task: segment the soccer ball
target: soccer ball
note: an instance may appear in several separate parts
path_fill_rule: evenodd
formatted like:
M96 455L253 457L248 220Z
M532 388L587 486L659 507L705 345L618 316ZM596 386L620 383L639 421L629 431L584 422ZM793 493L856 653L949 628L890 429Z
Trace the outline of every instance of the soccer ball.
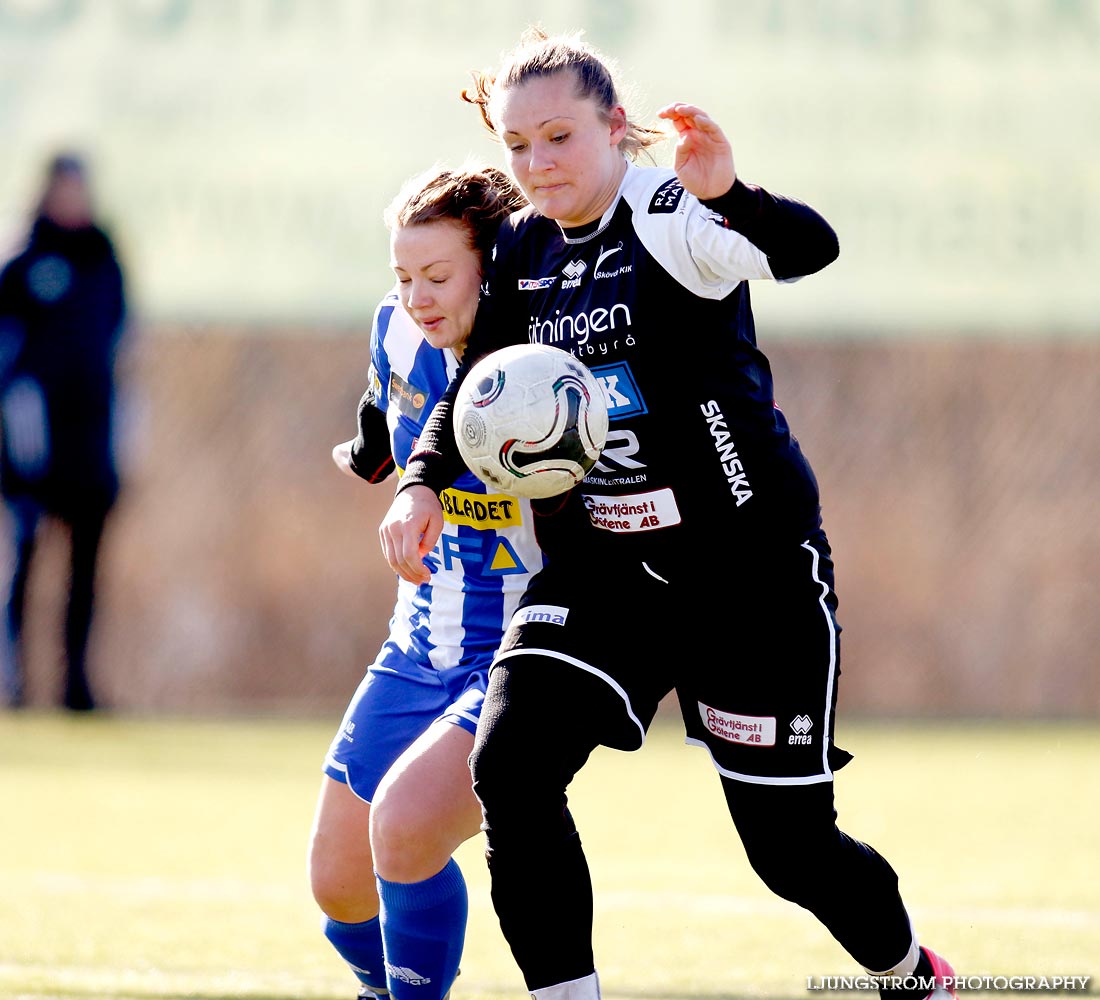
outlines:
M608 419L606 400L601 384L585 365L563 350L538 343L506 347L482 358L470 370L459 389L453 411L454 430L460 452L469 469L486 484L509 494L527 498L544 498L564 493L582 480L596 462L606 442Z

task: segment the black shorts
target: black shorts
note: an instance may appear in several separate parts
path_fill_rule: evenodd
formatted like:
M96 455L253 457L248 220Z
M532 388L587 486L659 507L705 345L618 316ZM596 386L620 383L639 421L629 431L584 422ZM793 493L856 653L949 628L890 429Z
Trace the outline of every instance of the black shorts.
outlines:
M808 784L832 780L833 771L850 758L832 743L839 666L839 649L832 561L823 532L801 543L769 546L766 552L720 562L704 554L700 561L714 570L693 575L650 564L568 567L552 564L536 576L507 630L495 663L537 653L602 678L621 698L623 713L608 719L601 743L626 751L640 747L662 697L676 690L689 743L706 748L720 773L732 779L765 784ZM562 719L568 718L568 704L562 705Z

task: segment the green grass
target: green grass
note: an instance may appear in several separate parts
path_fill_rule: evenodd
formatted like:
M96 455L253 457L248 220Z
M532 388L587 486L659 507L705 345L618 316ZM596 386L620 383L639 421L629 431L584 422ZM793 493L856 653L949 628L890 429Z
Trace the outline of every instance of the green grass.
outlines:
M23 714L0 716L0 997L179 999L353 997L352 981L321 936L303 865L322 756L335 722L95 718ZM961 974L1100 975L1100 793L1100 727L1080 725L959 723L941 725L847 725L838 740L857 755L837 784L842 827L881 849L901 875L904 894L922 938L949 956ZM591 861L597 896L597 957L608 1000L823 996L806 992L806 977L856 973L851 961L808 914L769 895L749 870L723 809L718 783L705 754L683 746L677 727L658 728L640 754L598 753L577 781L571 799ZM476 841L459 854L471 889L471 928L455 1000L494 1000L525 995L488 903L486 874Z

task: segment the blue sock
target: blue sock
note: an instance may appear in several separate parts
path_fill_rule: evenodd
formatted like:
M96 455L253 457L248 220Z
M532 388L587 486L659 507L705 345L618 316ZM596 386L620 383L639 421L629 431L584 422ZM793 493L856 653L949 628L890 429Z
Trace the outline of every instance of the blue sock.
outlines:
M363 984L374 990L385 990L386 978L380 919L376 917L362 923L343 923L323 916L322 929L325 936Z
M458 866L452 858L440 872L428 879L415 883L396 883L377 878L388 985L393 1000L442 1000L457 975L463 946L468 910L466 884Z

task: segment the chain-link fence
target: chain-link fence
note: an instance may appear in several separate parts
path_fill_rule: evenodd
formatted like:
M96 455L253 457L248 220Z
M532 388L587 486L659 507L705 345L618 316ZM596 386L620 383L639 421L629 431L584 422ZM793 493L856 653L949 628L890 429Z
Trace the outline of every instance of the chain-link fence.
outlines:
M836 562L844 651L843 704L858 713L1092 716L1100 709L1099 529L1095 492L1100 476L1100 439L1093 425L1100 399L1100 344L938 339L923 341L780 341L770 349L780 400L817 472ZM366 336L176 328L148 334L135 348L126 395L130 403L129 478L105 542L90 671L109 705L136 710L338 712L385 635L395 584L378 551L376 526L392 495L392 483L372 488L341 475L328 457L332 445L351 436L366 363ZM65 556L55 529L31 584L28 693L33 704L49 702L59 686L60 581ZM707 656L722 655L694 623L669 621Z

